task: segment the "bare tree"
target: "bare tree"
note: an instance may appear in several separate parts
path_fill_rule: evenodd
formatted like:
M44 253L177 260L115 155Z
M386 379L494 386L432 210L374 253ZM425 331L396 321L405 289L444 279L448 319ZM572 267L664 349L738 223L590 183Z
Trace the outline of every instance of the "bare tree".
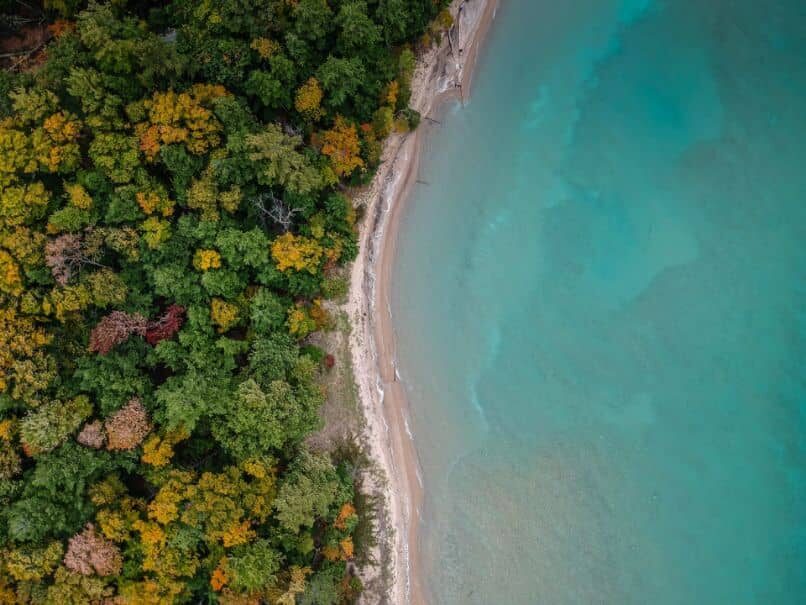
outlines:
M99 267L105 266L95 261L100 251L96 246L87 246L85 241L78 234L64 234L47 242L45 248L45 260L54 278L58 284L64 286L75 274L79 272L82 266L87 264Z
M115 575L119 573L122 567L122 558L119 548L112 542L96 531L94 524L88 523L83 531L70 538L64 560L65 567L84 576L94 575L103 576Z
M103 447L105 442L105 437L103 423L99 420L95 420L84 425L84 426L76 438L76 441L81 444L95 449L99 449Z
M260 193L254 200L253 205L258 210L265 227L265 219L268 218L281 226L284 232L288 231L291 227L293 221L293 217L296 213L301 212L301 208L293 208L289 206L282 200L278 198L272 192Z
M152 428L145 408L139 398L133 397L126 405L106 419L104 426L107 439L106 449L111 451L120 450L132 450L140 444Z
M291 136L301 136L303 131L299 128L291 124L286 122L282 122L282 128L286 135Z

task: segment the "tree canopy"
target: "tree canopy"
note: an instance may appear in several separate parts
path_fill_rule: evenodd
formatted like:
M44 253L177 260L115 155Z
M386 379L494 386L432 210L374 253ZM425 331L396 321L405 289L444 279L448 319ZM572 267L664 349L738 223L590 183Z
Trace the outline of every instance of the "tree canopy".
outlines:
M302 341L330 323L322 300L333 291L331 273L357 255L355 213L343 190L370 178L379 161L379 144L399 122L416 124L416 113L407 108L414 57L408 44L424 34L445 0L254 0L88 3L73 0L43 3L51 39L37 61L18 63L0 78L0 603L348 603L361 588L346 568L355 555L356 497L350 469L340 459L306 450L304 439L320 425L322 358Z

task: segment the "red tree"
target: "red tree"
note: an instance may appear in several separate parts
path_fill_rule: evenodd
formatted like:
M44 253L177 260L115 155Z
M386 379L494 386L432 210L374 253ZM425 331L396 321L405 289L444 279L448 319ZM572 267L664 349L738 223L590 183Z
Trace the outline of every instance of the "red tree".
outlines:
M172 304L166 310L162 316L148 324L145 336L148 343L153 346L162 340L169 339L173 337L179 330L183 324L184 318L185 308L180 305Z
M89 350L105 355L120 343L125 342L133 333L142 336L146 335L147 319L138 313L132 314L120 311L114 311L102 318L90 334Z

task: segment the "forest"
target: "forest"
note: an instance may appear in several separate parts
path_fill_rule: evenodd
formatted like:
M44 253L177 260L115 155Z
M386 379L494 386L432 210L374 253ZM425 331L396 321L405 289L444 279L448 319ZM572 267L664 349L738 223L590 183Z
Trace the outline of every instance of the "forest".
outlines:
M451 19L444 0L182 0L151 2L52 0L43 4L0 1L4 42L18 36L36 43L4 53L0 85L0 603L109 604L189 603L334 605L354 602L363 588L354 571L358 518L355 461L332 452L311 452L304 440L322 426L318 410L325 397L321 378L334 360L306 339L331 325L326 302L340 290L336 273L357 254L356 217L348 189L370 181L386 136L416 127L420 116L408 107L416 50L434 43Z

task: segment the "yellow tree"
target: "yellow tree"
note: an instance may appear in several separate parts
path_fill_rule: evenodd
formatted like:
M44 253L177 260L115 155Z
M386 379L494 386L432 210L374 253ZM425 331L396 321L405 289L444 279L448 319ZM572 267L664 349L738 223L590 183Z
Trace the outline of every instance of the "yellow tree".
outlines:
M158 213L164 217L170 217L173 213L173 203L163 192L153 191L138 191L135 196L136 200L138 204L145 214L150 215Z
M23 226L19 226L8 229L0 229L0 248L6 249L23 268L31 268L44 262L44 254L45 250L46 236L42 233Z
M40 582L46 577L53 573L62 558L63 550L62 544L57 541L41 547L27 546L21 546L11 549L0 551L0 567L14 579L20 582Z
M171 238L171 224L166 220L160 220L155 216L151 216L141 223L141 229L143 232L143 240L150 249L157 249L166 241Z
M237 466L227 467L219 473L170 470L153 474L159 490L146 509L147 518L139 518L130 525L139 535L144 558L142 565L143 570L154 574L157 584L168 585L182 578L193 577L202 564L211 568L220 562L222 553L249 544L257 537L254 526L265 523L271 513L275 492L275 470L262 462L253 460ZM226 571L223 567L211 580L211 584L219 589L227 583ZM191 536L207 544L208 560L202 560L198 546Z
M249 47L256 51L261 58L265 60L269 58L279 50L281 49L281 45L276 41L263 37L258 37L260 38L253 39Z
M296 110L308 119L314 121L318 120L322 115L321 102L323 97L323 93L318 81L315 77L310 77L297 91L295 101L295 106Z
M40 181L25 185L5 186L0 194L0 224L11 226L29 224L43 216L50 200L50 195Z
M236 305L227 302L217 297L212 299L210 313L212 323L217 326L218 332L224 332L237 323L239 317L238 308Z
M81 157L78 141L82 126L80 121L73 116L64 112L57 112L45 119L40 129L35 129L31 136L34 155L41 169L53 173L61 171L65 172L75 169L80 161Z
M11 255L6 251L0 248L0 291L15 297L21 296L23 290L23 284L19 266Z
M236 186L224 191L220 191L213 177L212 166L209 166L203 173L201 177L193 181L187 195L187 204L189 208L200 210L202 220L217 222L220 218L219 208L233 214L237 210L241 202L242 196L240 189Z
M23 132L15 127L15 122L12 117L0 121L0 187L5 187L18 181L20 173L31 173L36 171L37 163L33 160L28 136Z
M0 186L15 181L18 175L8 173L24 172L29 173L39 170L51 172L74 170L80 160L80 150L77 142L83 125L74 115L58 110L58 99L54 93L45 90L20 88L10 94L15 112L14 117L0 123L0 181ZM11 126L24 127L24 132Z
M46 333L44 329L36 325L32 319L18 314L14 309L0 307L0 393L9 392L13 398L36 404L36 395L47 387L56 374L54 361L43 349L50 342L52 337Z
M221 257L218 251L209 249L200 249L195 252L193 259L193 266L200 271L207 271L211 269L216 269L221 267Z
M321 245L314 239L296 235L290 232L286 232L275 239L271 246L272 256L279 270L284 271L291 269L298 271L306 271L312 274L317 274L324 250Z
M163 435L152 434L143 444L143 453L141 459L143 463L159 468L167 466L174 454L174 446L178 443L188 438L190 434L182 427Z
M68 200L72 206L84 210L89 210L92 206L92 198L81 184L75 183L65 183L64 187Z
M381 97L381 102L383 105L387 105L392 108L396 107L399 93L399 84L397 80L393 80L385 87Z
M54 583L47 588L47 596L45 602L50 603L101 603L110 602L114 594L114 587L110 585L101 577L84 575L71 570L66 566L60 566L54 574Z
M158 92L142 103L149 119L136 125L135 132L139 138L141 149L148 160L153 161L163 144L183 143L192 154L202 154L219 145L220 139L221 125L211 110L206 107L215 99L229 94L222 86L196 84L187 92L177 93L173 91Z
M142 500L129 496L124 485L117 476L111 475L102 481L91 486L89 490L89 496L97 511L96 516L96 522L105 538L116 543L123 543L129 541L135 532L134 525L142 516L146 509L146 503Z
M354 124L347 122L342 116L337 116L333 128L324 132L322 136L322 153L329 157L334 171L339 177L348 176L357 168L363 167L364 163L360 156L360 145L357 130Z
M298 338L302 339L317 329L317 321L310 315L309 310L305 305L299 303L288 310L287 325L290 333Z

